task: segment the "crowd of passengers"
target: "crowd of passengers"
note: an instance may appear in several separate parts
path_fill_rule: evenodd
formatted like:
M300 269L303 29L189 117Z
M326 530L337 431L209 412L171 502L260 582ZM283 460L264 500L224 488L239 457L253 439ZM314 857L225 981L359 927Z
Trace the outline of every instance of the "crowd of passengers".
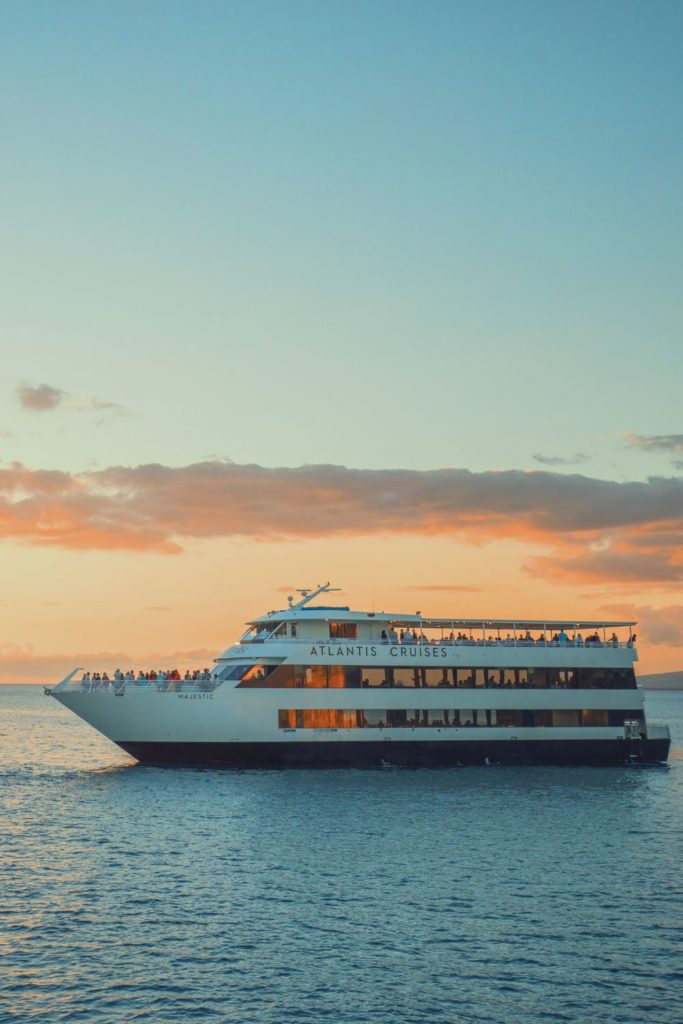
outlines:
M84 673L81 682L82 689L87 690L107 689L112 688L117 689L123 685L133 685L148 686L153 683L158 689L176 689L188 684L212 684L217 678L216 674L206 668L202 670L187 671L182 676L177 669L167 670L153 670L146 672L140 671L136 674L132 669L124 673L120 669L116 669L111 678L107 672Z
M464 680L452 682L445 678L434 684L429 683L418 675L413 677L411 686L418 688L460 688L469 689L476 688L499 689L503 688L526 689L539 689L539 683L532 681L497 681L490 679L479 685L475 681L472 676ZM406 684L399 680L386 679L379 683L373 684L365 677L361 684L362 688L406 688ZM541 688L546 689L558 688L567 689L575 689L580 688L577 682L559 679L550 683L544 682Z
M423 631L419 634L409 628L398 632L393 628L388 631L382 629L381 642L388 644L419 644L477 646L495 646L499 645L510 646L521 645L548 644L578 646L609 646L616 647L620 644L617 635L613 632L610 638L603 641L597 632L583 637L580 632L575 632L571 637L563 630L552 634L550 639L542 632L534 639L529 631L516 637L509 633L504 638L489 636L485 639L476 639L463 632L453 632L437 641L426 637ZM627 642L627 646L633 646L637 640L634 633Z

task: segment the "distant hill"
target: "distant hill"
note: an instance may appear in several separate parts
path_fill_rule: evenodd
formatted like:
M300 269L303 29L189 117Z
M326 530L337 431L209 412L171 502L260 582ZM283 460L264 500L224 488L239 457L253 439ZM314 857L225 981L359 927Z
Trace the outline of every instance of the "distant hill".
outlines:
M683 690L683 671L672 672L638 676L638 680L642 688L650 689Z

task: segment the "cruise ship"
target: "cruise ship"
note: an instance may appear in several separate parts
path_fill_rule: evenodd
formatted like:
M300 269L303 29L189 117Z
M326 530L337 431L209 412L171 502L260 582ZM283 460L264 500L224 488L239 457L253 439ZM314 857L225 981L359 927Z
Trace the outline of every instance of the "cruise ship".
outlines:
M117 673L113 680L76 669L47 693L139 761L151 765L193 765L233 767L367 767L380 768L512 764L641 764L665 762L671 745L668 727L648 722L634 670L637 654L634 622L448 618L356 610L328 603L334 590L329 583L289 597L287 608L252 618L241 638L216 657L212 670L193 674Z

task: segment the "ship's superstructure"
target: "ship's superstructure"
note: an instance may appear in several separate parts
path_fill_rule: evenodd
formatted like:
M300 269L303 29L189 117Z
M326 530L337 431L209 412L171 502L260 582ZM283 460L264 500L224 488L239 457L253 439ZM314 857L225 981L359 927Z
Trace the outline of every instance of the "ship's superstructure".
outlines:
M648 723L633 667L637 656L633 622L485 620L355 611L347 607L313 602L333 591L328 584L289 599L289 608L253 618L242 638L217 656L212 670L195 678L118 678L101 681L75 671L47 692L141 762L156 764L195 764L240 767L303 766L406 766L510 763L543 764L651 763L666 761L670 743L668 727Z

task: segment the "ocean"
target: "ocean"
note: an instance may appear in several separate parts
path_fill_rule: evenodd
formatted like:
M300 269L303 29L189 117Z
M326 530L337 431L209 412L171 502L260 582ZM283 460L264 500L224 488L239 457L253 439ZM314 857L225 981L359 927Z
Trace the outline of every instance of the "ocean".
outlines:
M489 767L407 771L228 771L143 768L42 693L41 687L1 686L0 693L0 1013L1 1024L233 1022L369 1024L510 1024L619 1022L623 1024L680 1024L683 1020L683 692L649 692L648 716L671 725L675 740L668 767L580 768Z

